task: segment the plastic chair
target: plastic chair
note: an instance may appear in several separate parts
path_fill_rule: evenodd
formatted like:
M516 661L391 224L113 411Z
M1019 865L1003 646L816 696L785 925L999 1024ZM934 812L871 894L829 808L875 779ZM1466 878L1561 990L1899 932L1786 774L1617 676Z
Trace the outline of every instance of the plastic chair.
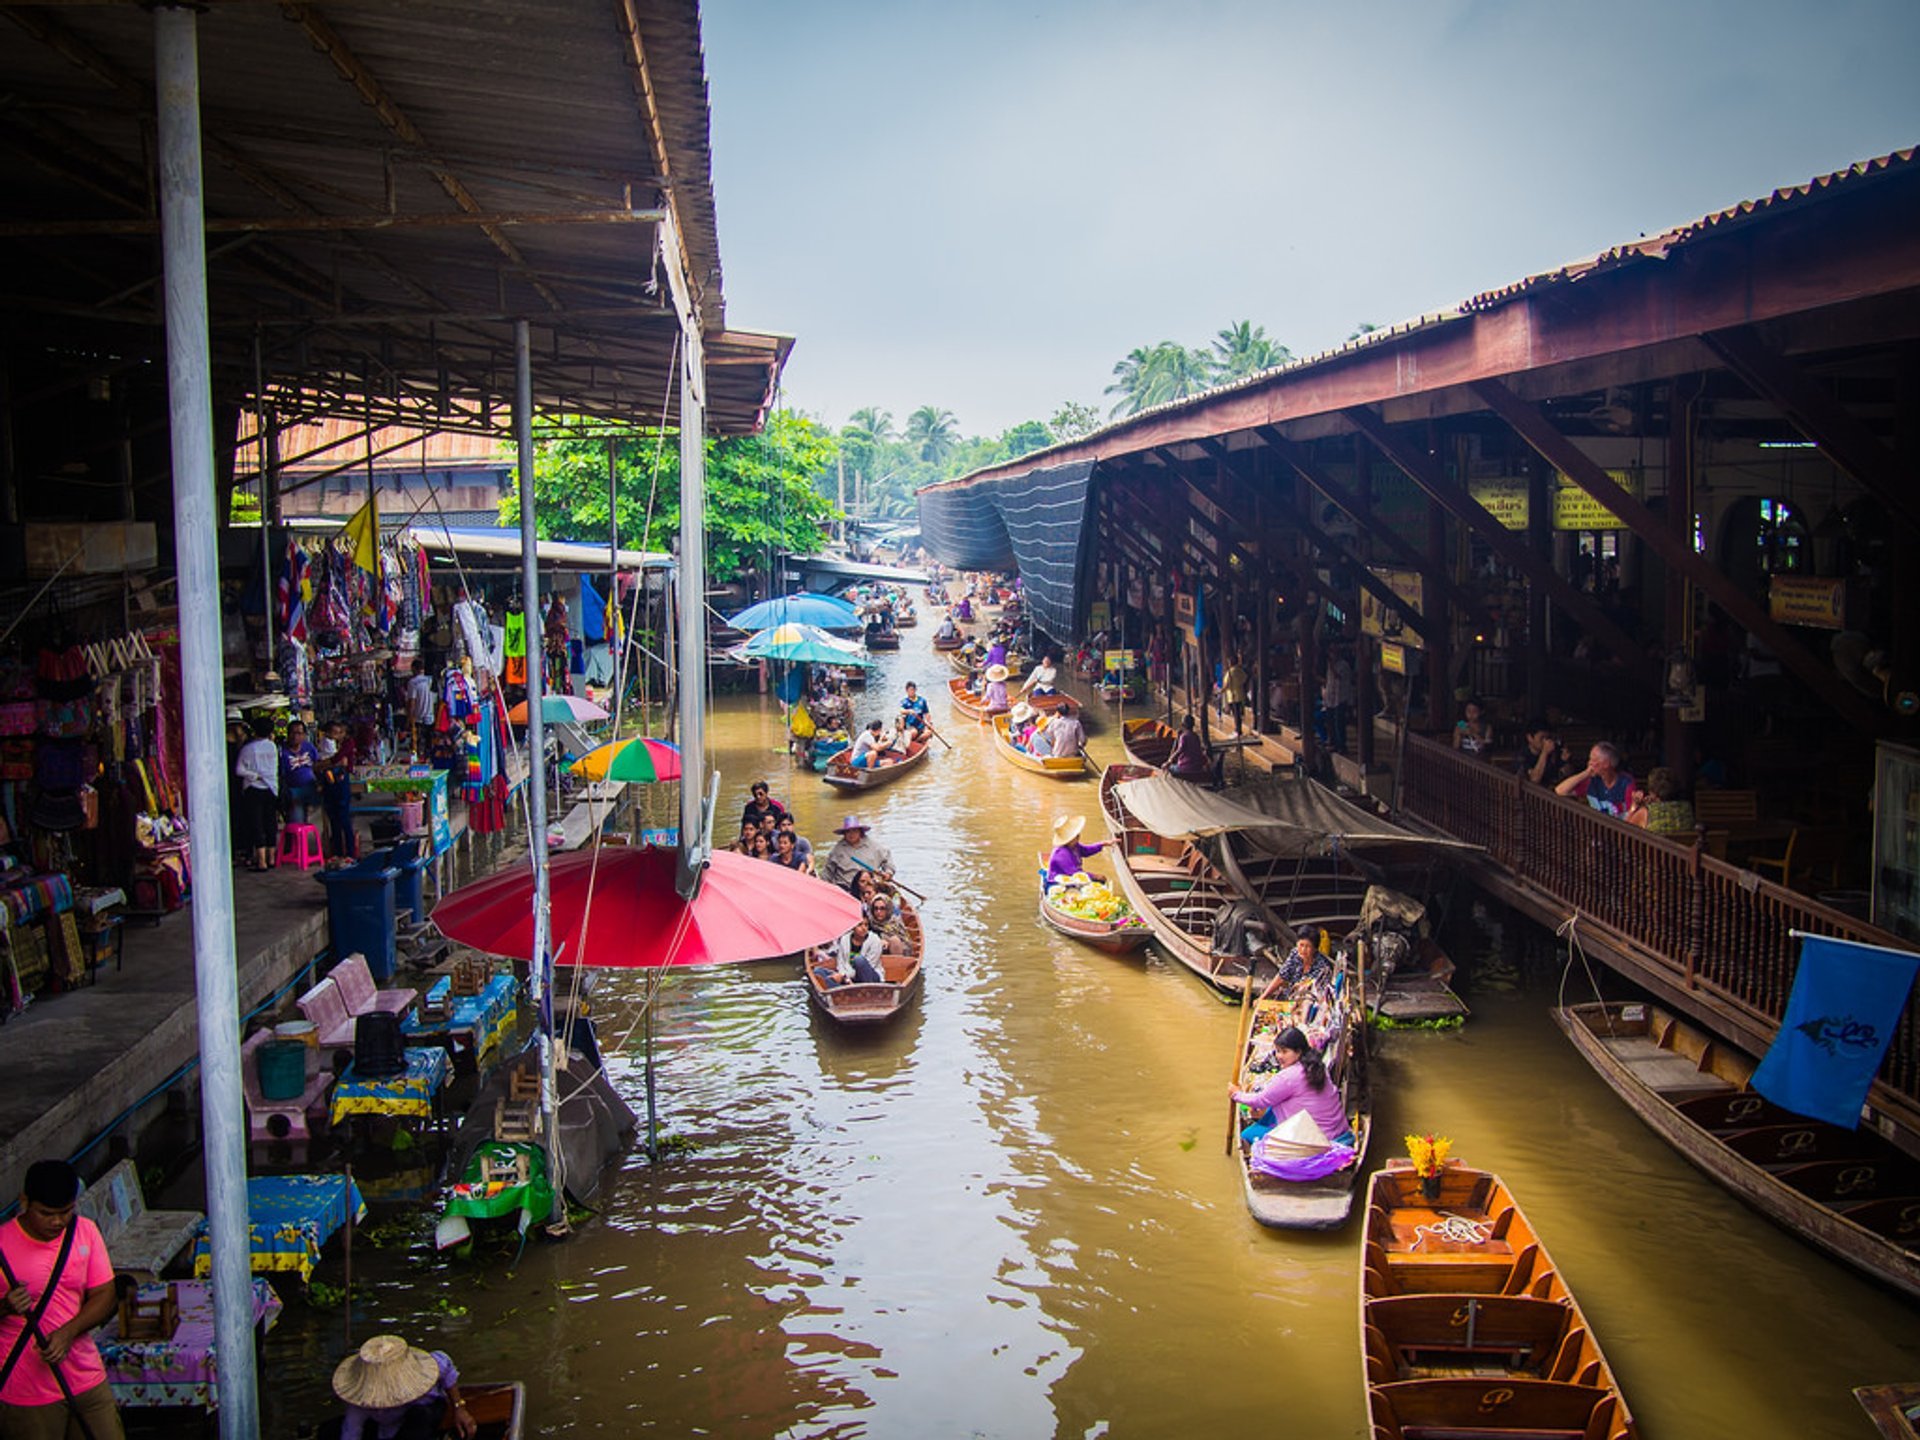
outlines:
M277 857L282 861L290 861L303 871L325 865L318 827L308 823L289 823L282 829Z

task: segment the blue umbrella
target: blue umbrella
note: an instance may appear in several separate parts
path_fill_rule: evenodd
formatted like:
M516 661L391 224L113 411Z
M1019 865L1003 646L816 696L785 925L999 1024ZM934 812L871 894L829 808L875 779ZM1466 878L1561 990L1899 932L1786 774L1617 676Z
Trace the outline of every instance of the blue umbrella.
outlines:
M730 617L727 623L734 628L746 631L758 631L791 623L797 623L829 629L854 629L862 623L852 604L829 596L803 592L799 594L762 601Z
M740 648L740 653L750 658L766 658L791 662L810 662L867 668L875 663L863 652L848 642L838 639L815 627L789 623L757 633Z

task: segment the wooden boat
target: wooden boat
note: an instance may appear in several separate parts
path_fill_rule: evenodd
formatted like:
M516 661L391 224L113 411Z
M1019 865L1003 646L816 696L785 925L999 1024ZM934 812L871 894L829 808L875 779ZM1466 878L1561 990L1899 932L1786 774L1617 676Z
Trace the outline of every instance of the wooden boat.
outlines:
M937 652L954 652L960 650L968 641L963 633L957 633L950 637L943 637L936 633L932 641L932 648Z
M804 753L808 767L818 773L827 769L833 757L850 748L850 741L843 737L832 738L816 736L809 744Z
M1039 858L1038 888L1040 918L1049 926L1063 935L1108 954L1127 954L1143 948L1151 938L1151 928L1136 914L1113 920L1093 920L1079 917L1052 903L1048 894L1047 871L1050 857L1043 853Z
M461 1396L476 1425L476 1440L521 1440L526 1432L525 1409L525 1386L520 1382L461 1384Z
M950 698L956 709L973 720L983 720L1008 711L999 709L989 710L982 702L980 696L968 690L966 679L955 678L948 681ZM1081 708L1071 696L1061 693L1047 696L1029 697L1029 702L1036 710L1075 713Z
M1089 763L1082 753L1069 757L1038 757L1025 753L1014 745L1010 730L1010 715L997 713L991 719L996 751L1016 768L1057 780L1080 779L1089 773Z
M920 622L917 613L911 606L897 609L895 616L895 624L897 628L909 628L917 626Z
M1920 1382L1857 1387L1852 1392L1885 1440L1920 1440Z
M1853 1132L1784 1111L1749 1088L1755 1062L1660 1007L1649 1003L1589 1003L1554 1010L1554 1017L1580 1051L1636 1114L1697 1167L1776 1222L1874 1278L1920 1299L1920 1163L1864 1125Z
M1129 760L1136 765L1156 769L1165 767L1178 733L1175 728L1156 718L1146 717L1124 721L1122 729L1122 743Z
M1370 1095L1365 1054L1366 1021L1358 1006L1351 976L1338 973L1331 985L1302 981L1289 996L1257 1000L1245 1009L1240 1035L1236 1084L1243 1090L1256 1090L1273 1077L1250 1068L1256 1055L1271 1046L1270 1037L1289 1026L1329 1029L1331 1035L1323 1054L1329 1082L1339 1088L1355 1139L1354 1163L1329 1175L1305 1181L1283 1180L1263 1173L1255 1163L1255 1146L1235 1136L1234 1143L1249 1211L1259 1223L1274 1228L1328 1230L1344 1224L1352 1209L1354 1194L1363 1169L1370 1128ZM1241 1108L1235 1106L1235 1132L1243 1124Z
M866 648L870 651L898 651L902 642L896 630L875 625L869 624L866 629L864 637Z
M1169 955L1215 988L1239 999L1250 985L1263 986L1276 972L1275 958L1268 952L1253 961L1242 955L1216 953L1214 947L1215 915L1223 905L1244 897L1201 850L1190 842L1162 837L1145 828L1126 808L1115 789L1119 782L1155 773L1139 766L1109 766L1099 779L1103 815L1114 846L1116 878L1123 893Z
M903 1011L920 990L925 937L917 911L902 898L895 901L907 932L907 954L884 954L880 961L885 983L828 985L834 965L826 950L814 950L804 964L810 1000L823 1015L837 1023L851 1026L881 1024Z
M835 755L827 762L822 778L826 783L849 789L872 789L892 782L926 761L930 753L930 736L918 735L904 752L889 752L891 758L872 769L852 767L845 753Z
M1463 1440L1478 1436L1554 1440L1636 1440L1639 1432L1608 1363L1572 1293L1500 1178L1452 1162L1439 1174L1430 1199L1408 1161L1396 1159L1370 1180L1361 1268L1360 1324L1363 1368L1374 1440L1443 1436Z

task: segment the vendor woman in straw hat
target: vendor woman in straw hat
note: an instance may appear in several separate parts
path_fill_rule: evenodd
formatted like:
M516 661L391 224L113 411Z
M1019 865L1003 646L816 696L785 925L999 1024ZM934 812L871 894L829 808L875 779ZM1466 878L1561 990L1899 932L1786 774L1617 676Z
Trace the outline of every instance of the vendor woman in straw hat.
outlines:
M444 1352L430 1352L411 1346L401 1336L388 1334L371 1337L337 1367L332 1378L334 1391L347 1407L338 1432L341 1440L433 1440L442 1434L442 1418L450 1405L453 1432L466 1440L476 1433L476 1424L460 1394L456 1367Z
M1055 823L1052 833L1053 849L1048 868L1048 882L1081 872L1085 870L1084 860L1106 848L1106 842L1087 844L1078 839L1084 830L1085 822L1084 817L1073 816L1060 819Z
M985 685L982 694L982 702L987 711L1002 711L1009 708L1007 685L1010 672L1005 664L996 663L988 666L984 672Z

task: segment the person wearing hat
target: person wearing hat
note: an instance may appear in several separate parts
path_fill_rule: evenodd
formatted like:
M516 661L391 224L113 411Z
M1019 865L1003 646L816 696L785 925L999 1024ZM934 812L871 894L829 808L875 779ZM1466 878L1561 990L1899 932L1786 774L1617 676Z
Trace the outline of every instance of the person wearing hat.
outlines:
M835 832L841 837L828 853L819 873L829 883L846 889L859 874L867 872L890 877L894 869L890 850L869 839L869 828L857 815L847 815Z
M1009 706L1007 683L1010 672L1004 663L990 663L984 671L985 686L982 695L983 706L991 713L1007 710Z
M1008 717L1007 735L1014 747L1027 752L1032 735L1037 713L1030 704L1023 700L1015 704Z
M459 1392L458 1371L447 1353L414 1348L401 1336L389 1334L370 1338L335 1368L332 1382L335 1395L345 1403L346 1411L337 1433L340 1440L432 1440L442 1434L442 1419L450 1405L453 1432L466 1440L478 1429Z
M1085 859L1106 848L1106 842L1087 844L1079 841L1085 825L1085 817L1071 816L1055 822L1052 833L1053 850L1048 865L1048 882L1085 871Z
M0 1440L27 1440L81 1434L100 1440L121 1440L123 1433L104 1364L91 1332L114 1314L117 1304L114 1274L103 1237L94 1222L76 1213L82 1180L72 1165L62 1160L41 1160L26 1169L17 1215L0 1226Z
M1306 1113L1333 1144L1354 1145L1355 1138L1347 1120L1342 1097L1326 1073L1324 1062L1298 1027L1288 1026L1275 1037L1272 1052L1281 1069L1257 1091L1241 1091L1236 1084L1228 1085L1233 1102L1248 1107L1257 1117L1241 1131L1241 1138L1250 1143L1298 1113Z

